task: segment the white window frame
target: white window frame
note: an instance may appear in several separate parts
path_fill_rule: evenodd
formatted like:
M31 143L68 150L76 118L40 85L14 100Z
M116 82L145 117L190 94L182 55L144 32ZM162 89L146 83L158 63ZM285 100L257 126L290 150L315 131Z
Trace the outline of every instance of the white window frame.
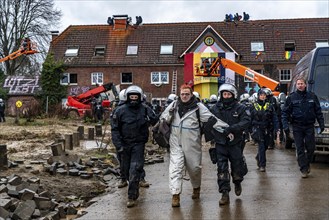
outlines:
M79 46L70 46L66 49L65 54L66 57L71 57L78 56L79 48Z
M98 45L100 46L96 46L94 50L94 56L103 56L101 57L105 56L105 54L106 46L102 45Z
M316 40L315 44L317 48L318 47L325 47L329 46L329 44L328 40Z
M169 73L168 71L154 72L156 71L152 72L151 73L151 84L169 84ZM157 77L158 79L159 80L154 80L154 77ZM166 77L166 80L164 80L164 77Z
M121 75L121 84L133 84L133 73L131 72L122 72ZM131 75L131 82L123 82L122 80L122 76L123 74L127 74L130 73Z
M292 79L292 69L280 69L279 76L280 82L290 82ZM289 79L285 79L287 78L282 76L288 76ZM287 72L289 73L286 73Z
M296 51L296 45L295 41L285 41L284 43L285 51ZM293 44L294 48L293 50L286 50L286 45L290 45L288 44Z
M173 54L173 45L171 44L161 44L160 49L160 54L164 55L168 55Z
M94 72L92 73L91 74L91 85L103 85L104 81L104 76L102 75L105 75L101 72Z
M128 45L127 48L127 50L126 54L129 55L137 55L138 53L138 45Z
M70 82L70 77L71 79L70 75L74 75L73 74L77 76L77 74L75 73L63 73L63 76L60 80L60 85L78 85L78 84L77 82L73 83ZM64 82L62 81L65 76L66 76L67 80L67 82Z
M262 41L254 41L252 42L251 43L251 51L254 52L264 52L264 42Z

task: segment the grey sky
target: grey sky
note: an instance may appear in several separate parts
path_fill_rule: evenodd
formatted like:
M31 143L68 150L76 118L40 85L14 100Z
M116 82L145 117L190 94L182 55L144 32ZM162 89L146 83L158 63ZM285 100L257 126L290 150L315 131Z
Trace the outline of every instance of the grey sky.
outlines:
M178 1L173 0L161 1L143 0L145 1L118 0L120 1L110 0L55 0L55 7L61 10L63 14L61 24L57 29L61 32L70 25L103 24L107 24L107 18L116 15L127 15L132 18L134 24L136 16L142 16L144 23L162 23L185 22L214 21L223 21L226 14L233 14L238 13L242 15L244 11L250 15L250 20L271 19L306 18L321 18L325 17L329 18L329 0L280 0L274 1L264 0L260 1L250 0L238 0L226 1L222 0L204 1L196 1L192 0Z

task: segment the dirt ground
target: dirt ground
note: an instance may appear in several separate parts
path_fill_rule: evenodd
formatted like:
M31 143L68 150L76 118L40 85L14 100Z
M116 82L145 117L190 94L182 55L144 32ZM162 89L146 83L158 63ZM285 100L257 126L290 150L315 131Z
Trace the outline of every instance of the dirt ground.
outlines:
M50 192L57 201L65 201L67 197L71 196L78 198L83 201L87 201L96 196L108 190L109 186L105 184L98 178L94 177L90 179L84 179L67 175L64 176L59 174L52 175L44 171L43 165L32 165L32 168L25 168L33 161L45 161L52 156L52 152L49 146L60 139L64 139L64 134L71 134L77 131L78 125L85 125L85 135L88 127L93 127L96 125L91 123L85 124L81 121L73 121L54 119L37 119L32 122L28 122L24 119L20 119L18 125L13 118L7 118L5 123L0 123L0 144L7 144L7 155L9 161L23 161L23 164L18 164L18 167L11 168L0 171L0 177L8 176L14 174L21 176L24 180L30 177L36 177L40 178L40 182L43 187ZM106 150L93 149L89 150L83 147L83 143L80 142L80 148L75 148L69 152L70 155L75 154L81 157L82 161L95 157L107 157L109 152L113 152L113 148L110 144ZM104 141L109 143L110 134L108 125Z

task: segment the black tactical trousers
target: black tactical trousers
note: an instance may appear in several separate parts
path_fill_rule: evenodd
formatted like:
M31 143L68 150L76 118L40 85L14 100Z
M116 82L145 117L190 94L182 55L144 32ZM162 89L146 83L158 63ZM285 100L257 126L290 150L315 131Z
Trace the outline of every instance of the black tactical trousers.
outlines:
M244 161L241 147L243 146L240 143L232 146L217 144L216 143L217 163L217 173L218 177L217 182L218 182L219 192L221 193L224 191L230 191L231 189L230 184L229 161L231 164L231 174L233 181L233 183L239 183L243 181L243 175L245 175L245 173L243 173L243 167Z
M301 172L307 172L309 168L311 162L313 158L315 147L315 140L314 127L313 125L309 126L301 126L293 125L293 134L296 147L298 164Z
M145 144L143 143L135 143L131 144L125 145L124 150L121 157L121 168L123 172L124 177L128 177L129 184L128 189L128 199L132 199L136 200L139 196L139 183L142 177L144 162L144 152Z

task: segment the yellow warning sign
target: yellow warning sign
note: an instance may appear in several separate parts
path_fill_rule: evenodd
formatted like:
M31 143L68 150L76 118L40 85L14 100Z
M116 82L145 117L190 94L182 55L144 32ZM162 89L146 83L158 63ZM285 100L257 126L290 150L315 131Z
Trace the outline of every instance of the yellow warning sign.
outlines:
M22 103L19 99L17 102L16 100L16 107L20 108L21 106L22 108Z

